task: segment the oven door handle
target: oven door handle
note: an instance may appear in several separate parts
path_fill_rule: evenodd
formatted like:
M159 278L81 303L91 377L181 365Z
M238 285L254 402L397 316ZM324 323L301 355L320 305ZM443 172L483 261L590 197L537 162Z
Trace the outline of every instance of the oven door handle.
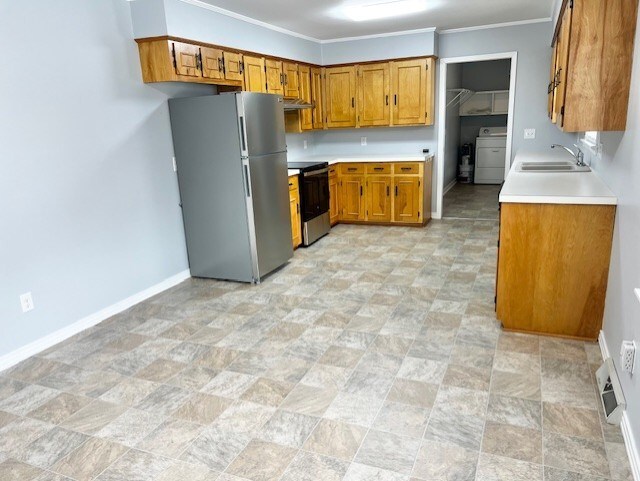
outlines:
M329 169L328 167L320 170L316 170L302 173L304 177L309 177L319 175L326 173L328 173Z

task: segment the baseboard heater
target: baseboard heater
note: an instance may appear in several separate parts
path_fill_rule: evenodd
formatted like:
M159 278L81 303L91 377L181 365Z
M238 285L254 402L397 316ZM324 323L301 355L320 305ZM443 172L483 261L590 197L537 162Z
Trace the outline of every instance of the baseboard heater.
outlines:
M626 408L626 403L618 376L612 358L607 358L602 366L596 371L596 377L599 393L607 423L616 425L620 424L623 412Z

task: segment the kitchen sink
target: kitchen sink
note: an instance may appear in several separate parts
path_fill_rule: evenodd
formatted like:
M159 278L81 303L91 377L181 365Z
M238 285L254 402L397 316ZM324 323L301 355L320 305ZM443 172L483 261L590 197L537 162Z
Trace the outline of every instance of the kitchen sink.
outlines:
M516 167L516 171L521 172L553 173L558 172L574 172L578 173L583 172L589 172L592 170L587 166L579 166L575 163L570 161L550 161L546 162L522 162Z

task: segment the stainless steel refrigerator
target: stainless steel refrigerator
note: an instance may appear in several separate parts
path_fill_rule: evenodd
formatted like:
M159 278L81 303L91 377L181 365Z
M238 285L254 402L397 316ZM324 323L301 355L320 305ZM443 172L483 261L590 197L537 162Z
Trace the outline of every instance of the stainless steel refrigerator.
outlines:
M169 100L170 113L190 268L192 276L259 283L264 276L286 263L293 255L289 201L283 99L277 95L245 92L206 96L174 99Z

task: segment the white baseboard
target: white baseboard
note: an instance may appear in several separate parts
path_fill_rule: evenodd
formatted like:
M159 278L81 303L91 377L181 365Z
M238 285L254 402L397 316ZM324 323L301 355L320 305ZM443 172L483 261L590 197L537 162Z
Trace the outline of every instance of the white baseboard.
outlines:
M455 178L454 180L447 185L443 190L443 196L445 195L456 185L457 181Z
M121 312L141 302L178 284L191 277L189 270L185 270L159 283L77 321L72 324L54 332L0 357L0 371L4 370L69 338L87 329L96 325L112 316Z
M630 464L632 474L635 481L640 481L640 453L638 450L638 445L631 429L631 423L628 415L628 411L625 411L622 416L622 420L620 425L626 449ZM598 340L603 360L611 357L610 352L604 332L601 329Z

